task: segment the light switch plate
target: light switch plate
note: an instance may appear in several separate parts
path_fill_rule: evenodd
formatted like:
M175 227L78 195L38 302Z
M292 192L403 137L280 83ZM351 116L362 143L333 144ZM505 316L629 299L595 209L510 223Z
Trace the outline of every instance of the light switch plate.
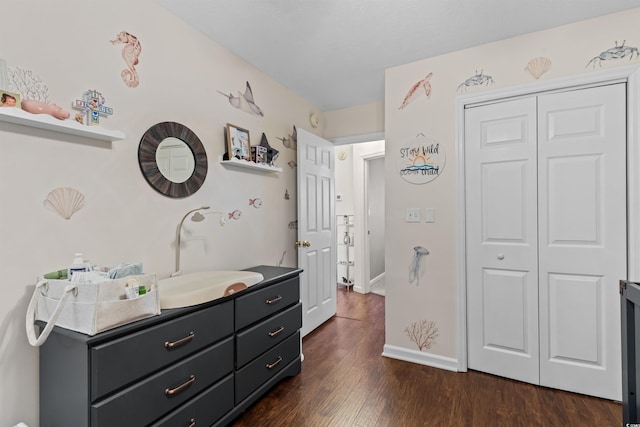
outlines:
M407 208L406 213L406 222L419 222L421 221L420 216L420 208Z
M434 223L435 221L435 209L433 208L426 208L425 213L425 222L428 223Z

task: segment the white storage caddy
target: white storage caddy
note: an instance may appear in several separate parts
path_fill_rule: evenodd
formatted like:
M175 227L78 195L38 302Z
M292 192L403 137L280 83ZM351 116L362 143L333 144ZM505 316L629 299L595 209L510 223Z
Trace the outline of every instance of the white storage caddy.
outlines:
M87 284L73 283L66 280L41 280L36 285L26 313L26 327L29 343L33 346L39 346L44 343L54 326L60 327L91 335L138 320L160 314L160 307L156 274L144 274L115 279L107 279L99 283ZM133 299L124 299L126 285L131 279L135 279L139 285L145 285L147 293ZM38 320L48 322L38 338L36 335L34 321Z

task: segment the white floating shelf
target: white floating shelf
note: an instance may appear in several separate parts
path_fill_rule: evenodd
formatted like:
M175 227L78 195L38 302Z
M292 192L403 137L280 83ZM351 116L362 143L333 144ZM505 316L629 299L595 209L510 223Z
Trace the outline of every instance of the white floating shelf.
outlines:
M72 119L62 120L57 119L48 114L34 114L26 112L19 108L5 107L0 108L0 121L52 131L78 136L107 141L113 141L125 139L125 135L122 131L104 129L100 126L89 126L81 124Z
M273 166L265 165L244 160L237 159L233 158L229 160L223 160L221 156L219 158L220 163L226 166L228 165L233 167L246 168L256 170L273 173L274 172L282 172L282 168Z

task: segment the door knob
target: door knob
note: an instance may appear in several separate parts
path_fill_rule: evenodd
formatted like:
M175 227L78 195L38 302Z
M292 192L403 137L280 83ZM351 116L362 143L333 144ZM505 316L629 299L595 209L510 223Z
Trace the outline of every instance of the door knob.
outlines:
M311 246L311 242L307 241L296 241L295 244L295 246L299 248L302 247L309 247Z
M497 259L499 260L503 260L504 258L504 254L501 253L497 255Z

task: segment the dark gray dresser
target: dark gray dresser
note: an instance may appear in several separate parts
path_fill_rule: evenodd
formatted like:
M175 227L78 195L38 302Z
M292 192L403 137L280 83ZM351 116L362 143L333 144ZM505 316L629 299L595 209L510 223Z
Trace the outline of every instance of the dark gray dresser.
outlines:
M159 315L91 336L56 327L40 350L40 427L193 426L225 426L284 377L297 375L301 369L301 338L302 314L299 285L300 269L265 266L258 266L247 270L263 273L264 281L234 295L196 306L162 311Z

